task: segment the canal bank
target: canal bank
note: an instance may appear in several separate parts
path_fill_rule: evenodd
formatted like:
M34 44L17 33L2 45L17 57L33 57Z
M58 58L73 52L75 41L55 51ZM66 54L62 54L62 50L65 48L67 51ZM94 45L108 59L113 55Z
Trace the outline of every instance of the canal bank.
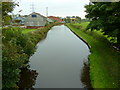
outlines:
M82 38L76 33L67 25L66 25L71 31L72 32L81 40L87 45L89 49L91 48L90 44L84 39Z
M38 74L38 75L35 82L37 82L31 87L38 88L83 88L87 86L81 81L84 81L84 79L81 79L82 75L85 70L83 70L85 64L83 64L89 60L87 60L89 53L90 55L89 49L86 44L70 31L66 26L62 25L60 26L54 26L48 33L46 39L45 39L41 42L37 44L37 49L35 53L30 59L30 64L29 62L30 68L30 69L35 70Z
M119 69L120 65L119 63L120 57L120 53L115 50L111 47L109 43L105 38L104 36L97 34L99 33L93 32L84 32L86 31L82 29L85 29L85 27L81 25L88 24L85 22L80 24L79 29L74 27L74 23L73 25L67 24L68 27L72 29L71 30L75 33L80 37L81 37L87 41L91 46L91 54L89 55L90 69L90 76L93 89L94 88L118 88L119 86L119 75L118 73L120 72ZM78 28L78 25L77 26Z

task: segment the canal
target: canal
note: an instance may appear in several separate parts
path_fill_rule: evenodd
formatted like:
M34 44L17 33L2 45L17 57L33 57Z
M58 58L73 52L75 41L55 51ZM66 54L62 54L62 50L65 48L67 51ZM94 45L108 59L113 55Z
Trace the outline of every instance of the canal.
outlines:
M88 56L90 53L88 46L74 34L71 32L69 28L64 25L59 25L61 26L54 26L48 33L46 38L37 44L37 49L33 56L30 57L29 68L29 69L27 68L22 71L23 75L22 74L23 78L21 78L21 84L18 86L23 87L24 87L31 88L29 87L38 88L82 88L87 87L84 82L85 78L88 77L89 75L85 76L87 75L84 73L85 66L86 67L84 63L88 61ZM90 73L86 73L88 74Z

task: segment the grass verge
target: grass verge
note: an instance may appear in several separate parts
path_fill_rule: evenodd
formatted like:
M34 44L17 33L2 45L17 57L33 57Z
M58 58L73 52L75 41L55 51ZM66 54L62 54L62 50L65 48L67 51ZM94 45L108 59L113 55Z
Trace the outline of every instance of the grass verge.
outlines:
M86 31L85 30L86 25L87 27L88 22L84 22L86 23L76 24L78 25L70 24L66 24L72 31L80 37L85 40L90 44L91 48L90 47L91 53L90 57L89 55L90 71L90 75L91 83L93 88L119 88L119 84L120 80L119 79L120 72L119 70L120 66L119 62L120 64L120 52L118 52L112 48L109 42L103 35L98 33L99 32L93 31L94 32Z
M22 31L22 33L27 33L38 30L39 29L27 29L23 28Z

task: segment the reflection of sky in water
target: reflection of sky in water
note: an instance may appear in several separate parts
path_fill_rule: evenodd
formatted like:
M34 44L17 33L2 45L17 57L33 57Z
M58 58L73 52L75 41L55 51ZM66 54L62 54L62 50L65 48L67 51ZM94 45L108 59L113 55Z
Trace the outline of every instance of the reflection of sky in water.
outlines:
M82 88L84 87L80 79L82 70L84 65L83 63L87 61L86 60L88 56L90 53L88 48L86 44L73 34L66 26L62 25L63 26L56 26L52 28L53 29L49 31L47 36L45 40L39 43L37 47L38 47L35 53L30 59L30 67L32 70L36 70L38 73L38 75L36 81L35 88Z

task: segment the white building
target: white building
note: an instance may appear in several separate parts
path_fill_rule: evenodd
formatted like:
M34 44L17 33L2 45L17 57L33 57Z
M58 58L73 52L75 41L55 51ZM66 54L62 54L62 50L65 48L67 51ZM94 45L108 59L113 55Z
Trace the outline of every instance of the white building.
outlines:
M25 26L27 26L27 28L37 28L45 26L46 22L47 22L47 18L44 16L38 13L34 12L32 13L25 18Z

